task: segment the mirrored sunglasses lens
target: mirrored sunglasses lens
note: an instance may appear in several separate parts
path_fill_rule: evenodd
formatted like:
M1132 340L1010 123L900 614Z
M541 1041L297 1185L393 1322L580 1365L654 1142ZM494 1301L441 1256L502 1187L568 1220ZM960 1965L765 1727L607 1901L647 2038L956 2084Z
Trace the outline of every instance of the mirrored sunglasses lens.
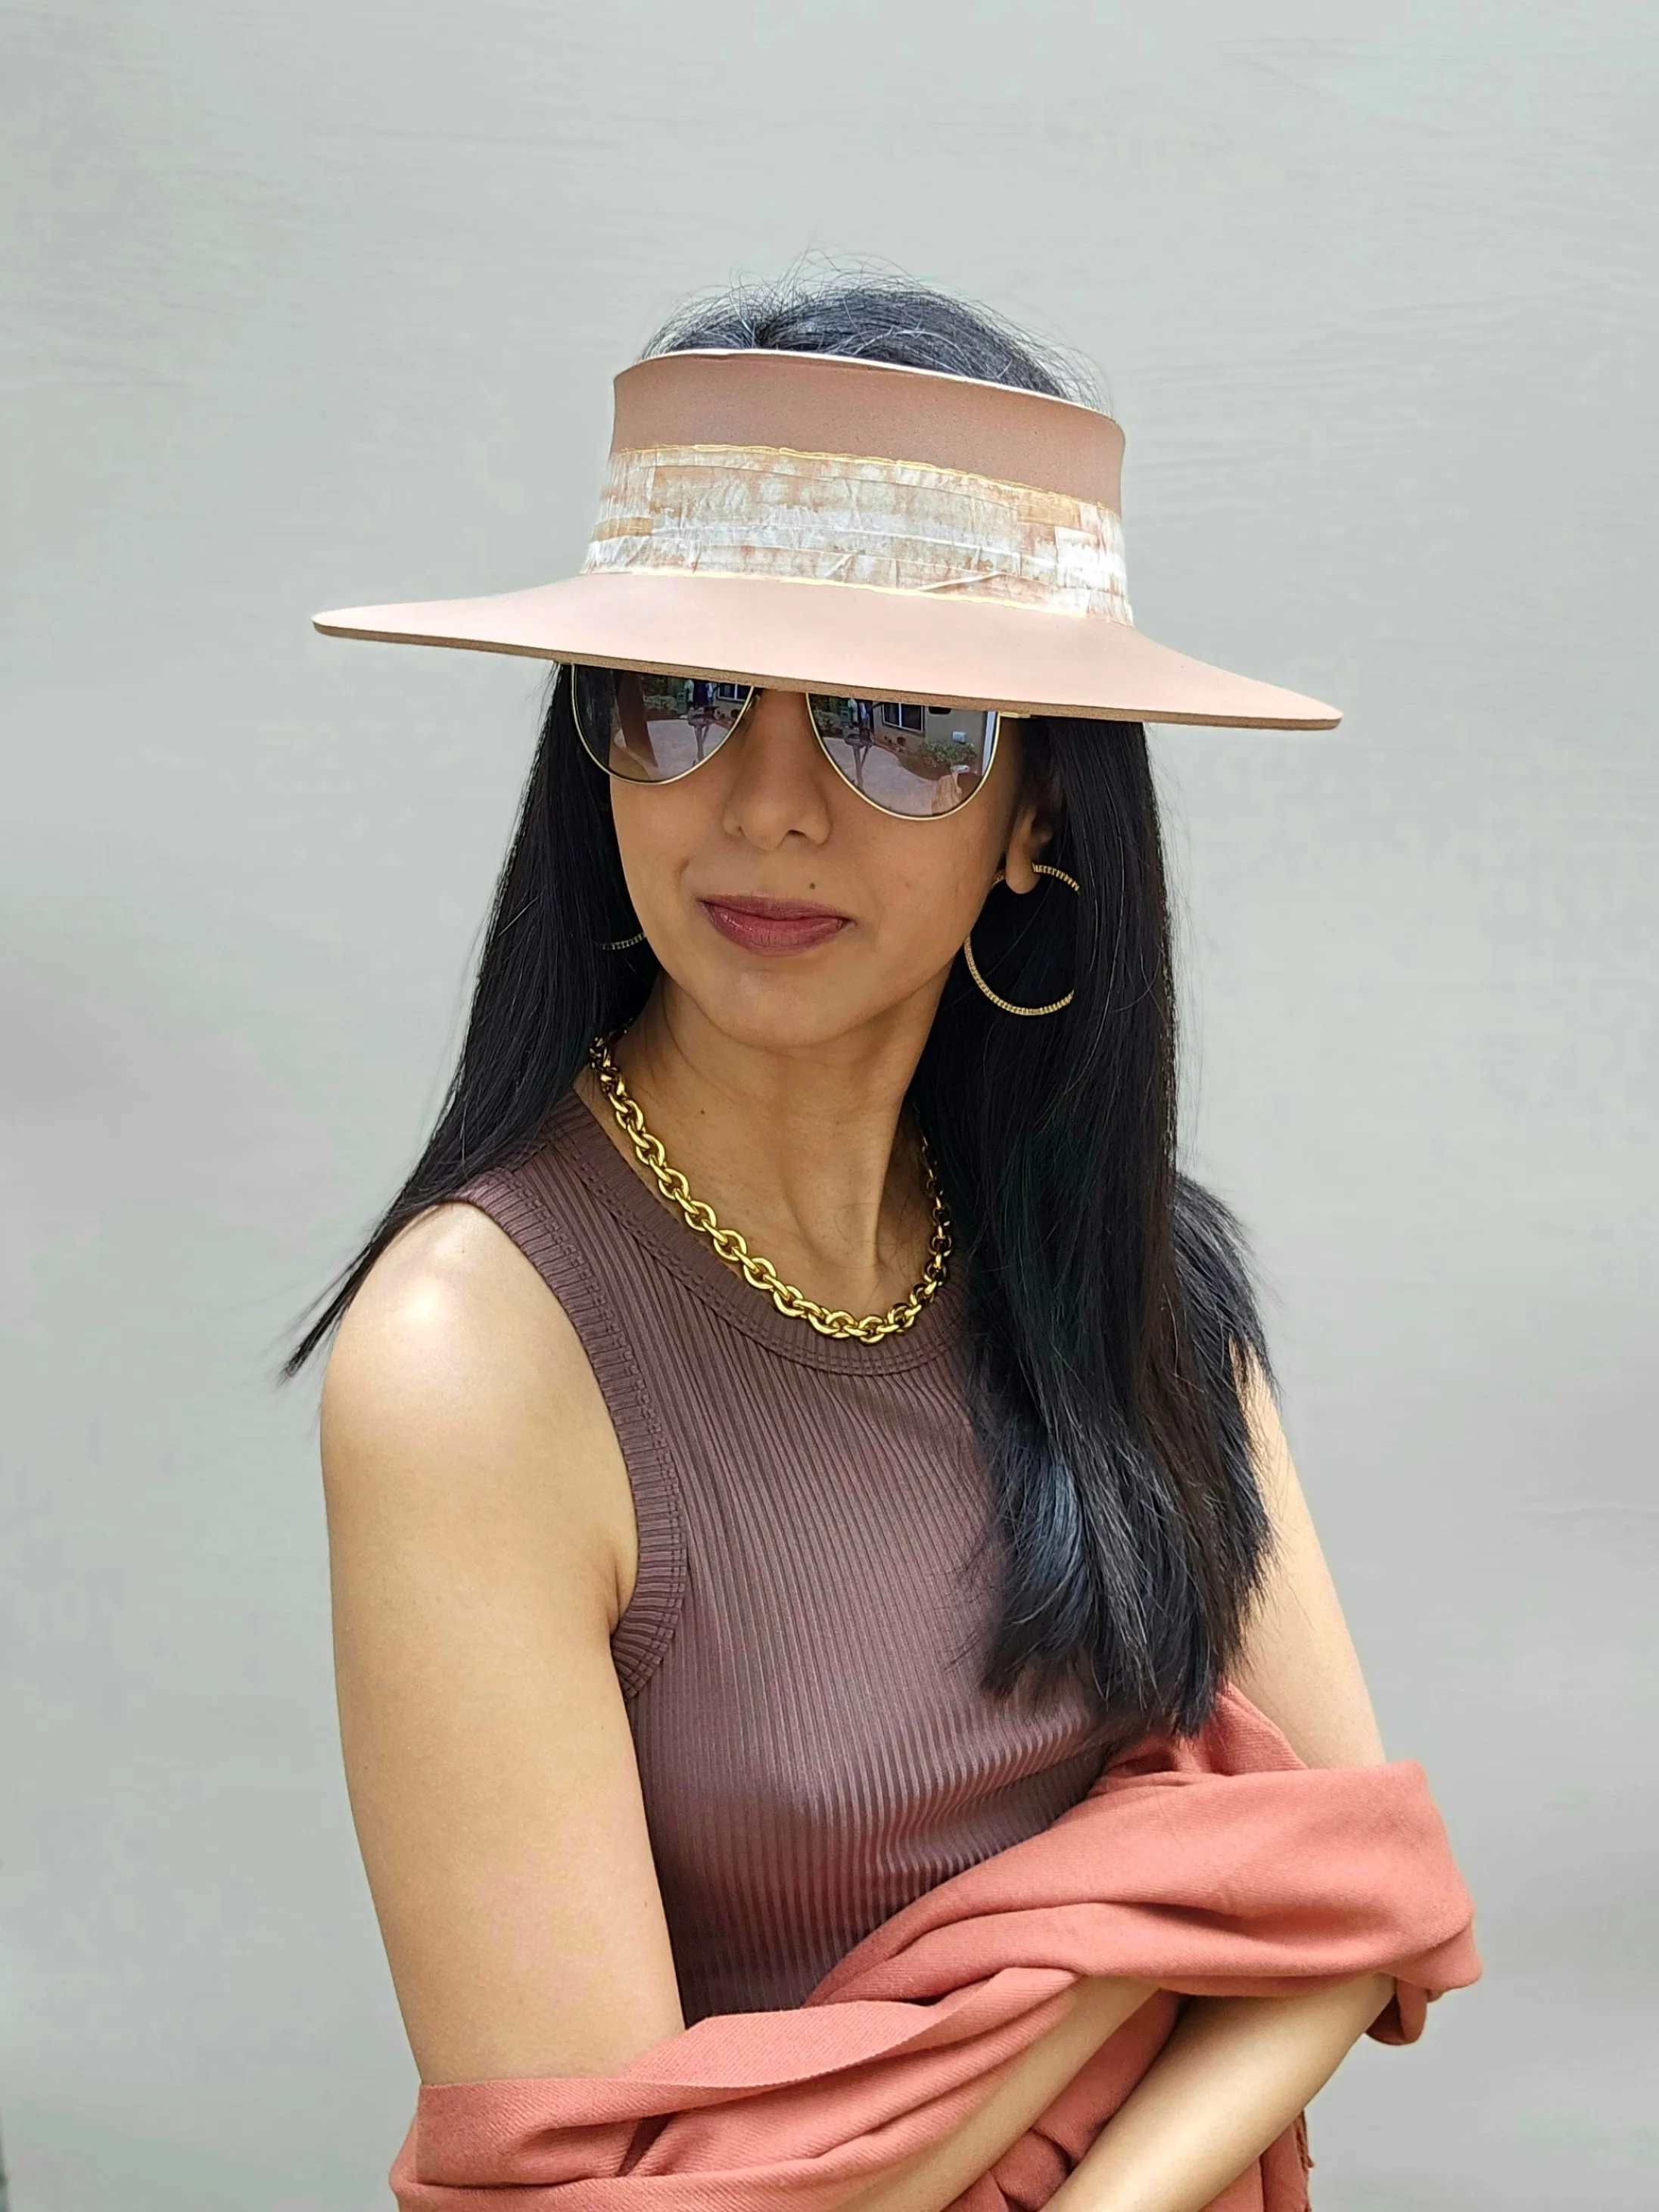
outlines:
M672 781L708 759L730 733L748 700L750 687L702 679L578 667L574 672L575 720L584 745L598 763L616 777L647 783Z
M923 817L951 812L974 793L988 769L998 718L989 710L815 696L810 697L815 726L834 764L854 787L887 811L907 817Z

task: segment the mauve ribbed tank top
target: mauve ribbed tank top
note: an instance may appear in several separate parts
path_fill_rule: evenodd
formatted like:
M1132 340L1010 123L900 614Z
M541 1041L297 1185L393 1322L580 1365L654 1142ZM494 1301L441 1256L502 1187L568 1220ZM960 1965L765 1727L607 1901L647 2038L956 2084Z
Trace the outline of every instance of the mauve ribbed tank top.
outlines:
M983 1693L977 1680L995 1601L996 1552L986 1539L988 1489L964 1407L961 1269L909 1331L874 1346L821 1338L728 1270L638 1176L574 1093L556 1109L545 1145L523 1166L477 1178L461 1195L493 1218L537 1267L576 1329L607 1405L633 1489L639 1532L638 1583L611 1644L630 1718L650 1832L688 2024L708 2014L794 2006L861 1937L915 1898L971 1864L1038 1832L1083 1796L1099 1771L1103 1748L1081 1692L1005 1703Z

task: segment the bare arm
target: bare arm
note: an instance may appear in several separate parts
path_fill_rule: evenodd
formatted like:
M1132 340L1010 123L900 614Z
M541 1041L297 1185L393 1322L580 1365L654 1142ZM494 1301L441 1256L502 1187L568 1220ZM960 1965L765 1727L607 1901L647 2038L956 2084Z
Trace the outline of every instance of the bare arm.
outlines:
M402 2009L423 2080L438 2081L610 2071L684 2024L625 1715L608 1642L632 1584L636 1541L626 1475L598 1389L569 1324L520 1254L481 1214L456 1206L429 1216L393 1247L352 1308L331 1365L323 1419L342 1726L353 1808ZM1318 2053L1332 2066L1388 1995L1384 1987L1362 2020L1326 2011L1287 2031L1299 1999L1272 2006L1191 2006L1176 2039L1066 2188L1109 2176L1113 2199L1178 2212L1182 2144L1201 2134L1205 2157L1185 2157L1189 2185L1251 2136L1231 2170L1240 2170L1298 2106ZM952 2137L854 2199L859 2212L939 2212L1000 2158L1150 1992L1146 1984L1097 1978ZM1278 1625L1246 1689L1289 1730L1296 1724L1274 1665L1296 1686L1308 1623L1326 1617L1305 1593L1262 1609ZM1318 1706L1325 1726L1340 1726L1340 1700Z
M1278 1414L1266 1385L1253 1370L1246 1395L1259 1480L1273 1529L1274 1559L1232 1678L1237 1686L1279 1726L1303 1761L1312 1767L1382 1764L1386 1755L1359 1662Z
M1370 1974L1302 1997L1192 2000L1164 2051L1051 2203L1054 2212L1200 2212L1291 2124L1394 1993L1390 1978ZM1385 1756L1361 1670L1272 1399L1259 1375L1251 1376L1248 1400L1260 1480L1274 1530L1273 1564L1233 1679L1311 1765L1376 1764ZM857 2212L939 2212L938 2184L950 2179L960 2189L989 2167L1029 2123L1087 2058L1133 2008L1124 2000L1139 1985L1103 1981L1081 1986L1076 2012L1031 2051L969 2124L921 2162L854 2202Z
M1370 1974L1307 1996L1271 1999L1192 2000L1168 2045L1052 2202L1055 2212L1200 2212L1285 2130L1394 1994L1390 1978ZM1310 1765L1376 1765L1385 1757L1364 1678L1274 1407L1260 1376L1252 1376L1249 1400L1259 1475L1276 1536L1273 1569L1233 1679Z
M1008 2068L972 2116L947 2137L843 2202L838 2212L942 2212L996 2163L1008 2148L1030 2129L1106 2039L1154 1992L1152 1984L1106 1978L1089 1978L1078 1984L1066 2013Z
M1204 2209L1291 2124L1393 1994L1391 1978L1375 1974L1310 1996L1287 1999L1193 2000L1162 2054L1049 2203L1052 2212L1204 2212Z
M625 1712L608 1644L633 1583L637 1540L626 1472L599 1391L568 1321L514 1247L479 1212L457 1206L428 1215L393 1246L350 1310L330 1365L322 1418L342 1729L354 1815L407 2030L422 2080L437 2082L606 2072L680 2030L683 2019ZM1097 1979L1081 1984L1062 2019L1012 2065L957 2135L860 2197L863 2212L939 2212L1025 2131L1097 2047L1150 1994L1150 1985Z
M342 1730L353 1813L404 2021L422 2077L428 2082L608 2071L680 2029L683 2018L625 1711L608 1640L633 1581L636 1540L628 1480L601 1397L568 1319L514 1246L475 1209L451 1206L416 1222L380 1261L348 1315L329 1368L322 1422Z

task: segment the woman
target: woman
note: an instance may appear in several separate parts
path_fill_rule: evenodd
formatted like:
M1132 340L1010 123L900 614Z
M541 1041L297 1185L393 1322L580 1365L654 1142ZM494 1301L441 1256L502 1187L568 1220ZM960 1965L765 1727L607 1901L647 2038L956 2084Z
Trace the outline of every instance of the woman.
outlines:
M450 1097L422 1158L293 1362L337 1326L322 1413L343 1738L354 1812L410 2039L426 2084L608 2074L707 2016L795 2007L869 1931L951 1876L1047 1828L1132 1741L1200 1730L1229 1681L1273 1720L1310 1767L1383 1759L1366 1692L1273 1410L1267 1358L1231 1218L1175 1169L1173 984L1158 819L1142 719L1329 727L1332 709L1164 653L1130 627L1115 512L1119 434L1036 350L980 313L920 288L845 283L687 311L618 381L617 438L599 532L580 578L507 599L318 617L333 633L539 653L559 662ZM1370 1972L1289 1998L1200 1998L1069 2185L1092 2203L1201 2207L1282 2131L1394 1992ZM861 2203L942 2207L979 2177L1151 1994L1144 1980L1090 1976L975 2118Z

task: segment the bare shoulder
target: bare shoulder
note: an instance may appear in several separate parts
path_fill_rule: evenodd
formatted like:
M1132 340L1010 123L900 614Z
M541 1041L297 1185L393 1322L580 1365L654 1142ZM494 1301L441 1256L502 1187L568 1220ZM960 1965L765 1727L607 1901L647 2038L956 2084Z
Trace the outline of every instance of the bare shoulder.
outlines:
M573 1329L527 1259L489 1216L469 1204L453 1203L435 1206L402 1231L377 1261L344 1317L329 1366L325 1401L376 1403L389 1386L394 1403L409 1391L438 1395L460 1380L476 1385L494 1368L507 1381L514 1362L527 1358L545 1382L575 1381L585 1364Z
M425 2080L453 2081L605 2070L677 2029L682 2015L628 1718L610 1640L632 1587L637 1540L626 1470L601 1396L574 1328L534 1269L485 1214L459 1204L434 1208L392 1243L367 1279L343 1322L325 1383L322 1432L341 1732L353 1813L411 2045Z
M404 1230L377 1261L344 1317L328 1364L322 1399L322 1465L331 1516L366 1510L442 1524L477 1516L552 1535L568 1565L598 1576L613 1626L632 1584L635 1537L627 1475L603 1400L574 1327L529 1261L486 1213L457 1202L435 1207Z

